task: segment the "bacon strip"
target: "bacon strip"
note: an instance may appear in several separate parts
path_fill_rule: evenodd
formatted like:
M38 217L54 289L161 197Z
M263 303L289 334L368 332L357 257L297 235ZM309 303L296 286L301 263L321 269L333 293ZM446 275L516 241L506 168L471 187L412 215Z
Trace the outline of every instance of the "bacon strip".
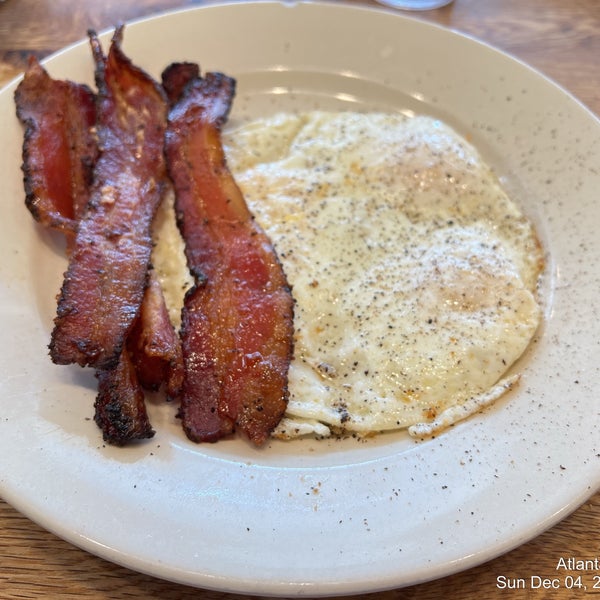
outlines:
M35 57L31 57L24 77L15 91L15 99L18 117L25 127L23 150L23 172L27 206L34 218L44 226L64 232L69 246L73 243L78 221L88 200L93 168L97 157L97 144L93 129L96 120L95 95L87 86L66 81L52 79Z
M152 245L151 224L162 195L165 173L163 149L167 107L164 93L152 78L131 63L121 50L122 28L116 29L108 56L104 57L99 41L94 32L89 32L96 65L96 80L99 91L97 132L100 148L90 200L81 218L61 291L50 347L51 358L58 364L76 363L107 370L117 364L127 337L139 312L144 292Z
M240 191L227 167L221 143L221 128L228 115L235 88L235 81L221 74L211 73L186 85L182 98L171 108L166 137L167 165L175 187L178 219L185 242L188 265L195 278L195 285L186 295L182 317L181 335L185 369L179 412L186 435L193 441L215 441L239 428L257 445L263 444L284 413L287 403L287 373L292 354L293 302L289 286L271 243L251 215Z

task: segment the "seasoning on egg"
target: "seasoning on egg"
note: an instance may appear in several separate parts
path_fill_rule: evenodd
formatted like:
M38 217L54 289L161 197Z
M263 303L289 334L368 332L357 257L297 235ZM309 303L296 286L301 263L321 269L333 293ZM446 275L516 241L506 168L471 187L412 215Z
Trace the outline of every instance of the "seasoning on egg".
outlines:
M416 436L429 435L469 415L501 396L515 384L519 376L506 373L528 346L542 318L536 292L544 256L534 229L474 148L446 124L429 117L408 117L398 114L313 111L299 114L280 114L245 124L224 135L228 161L251 209L277 249L295 298L295 357L289 372L290 399L287 412L276 435L287 437L310 434L322 436L342 431L363 435L404 428Z

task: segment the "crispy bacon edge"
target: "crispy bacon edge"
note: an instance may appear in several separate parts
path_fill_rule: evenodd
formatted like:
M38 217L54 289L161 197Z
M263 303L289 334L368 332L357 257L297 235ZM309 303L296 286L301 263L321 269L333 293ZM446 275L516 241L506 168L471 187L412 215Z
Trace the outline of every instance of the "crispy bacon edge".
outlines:
M197 77L184 86L180 98L170 108L166 138L167 167L175 188L178 223L185 242L188 265L195 279L195 285L186 294L182 316L181 340L185 368L180 400L179 414L187 437L196 442L214 442L239 428L256 445L263 445L285 412L288 398L287 375L293 352L293 301L291 290L271 242L250 213L241 192L227 166L221 142L221 128L228 116L235 91L235 80L219 73L209 73L203 78Z

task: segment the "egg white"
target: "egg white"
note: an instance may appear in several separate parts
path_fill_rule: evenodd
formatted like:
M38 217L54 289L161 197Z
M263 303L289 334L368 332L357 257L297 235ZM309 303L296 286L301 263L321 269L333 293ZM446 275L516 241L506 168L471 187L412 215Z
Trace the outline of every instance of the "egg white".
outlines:
M473 147L445 124L428 117L409 118L399 114L312 111L300 114L280 114L234 127L223 135L227 160L252 212L273 241L289 281L295 300L295 352L289 373L290 400L286 414L274 435L285 438L346 432L364 435L405 428L414 436L432 435L498 399L518 381L518 374L505 375L527 348L540 323L541 313L536 290L543 265L542 250L532 226ZM167 289L174 279L161 278ZM173 254L173 243L163 252Z

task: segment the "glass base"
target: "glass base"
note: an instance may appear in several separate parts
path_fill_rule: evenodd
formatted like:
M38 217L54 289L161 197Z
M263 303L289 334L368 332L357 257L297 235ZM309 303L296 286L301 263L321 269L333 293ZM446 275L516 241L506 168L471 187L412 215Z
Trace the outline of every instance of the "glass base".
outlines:
M429 10L439 8L449 4L454 0L377 0L380 4L397 9L417 11L422 10Z

